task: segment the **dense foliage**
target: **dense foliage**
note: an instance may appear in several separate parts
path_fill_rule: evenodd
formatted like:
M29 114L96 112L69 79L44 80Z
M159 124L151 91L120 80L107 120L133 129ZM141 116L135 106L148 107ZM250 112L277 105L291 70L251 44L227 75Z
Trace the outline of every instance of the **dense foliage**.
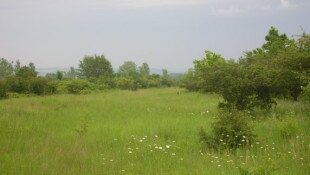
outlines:
M99 55L95 55L93 56L85 56L82 61L81 60L79 65L80 69L80 76L89 78L91 77L95 77L97 78L101 76L112 76L113 74L113 69L111 64L110 61L107 60L104 55L98 56Z
M289 98L297 101L303 90L302 87L306 86L309 82L310 72L310 44L309 35L303 33L297 40L288 38L285 34L280 34L276 28L272 27L265 38L266 42L259 48L246 52L244 56L238 61L230 60L226 60L220 55L207 50L204 59L194 60L194 69L190 69L184 77L182 86L191 91L198 91L218 93L223 96L224 101L218 105L223 108L235 108L239 110L243 110L252 109L256 107L263 109L270 109L276 104L274 98Z
M6 59L2 58L0 60L0 78L1 78L12 75L13 73L13 68L12 63L8 62Z
M196 91L216 93L222 96L224 100L217 105L221 110L217 121L213 124L212 134L207 134L202 128L199 134L202 142L209 148L220 149L224 148L235 149L242 146L249 146L254 139L254 135L246 119L251 118L249 112L258 108L269 111L276 105L276 98L284 98L296 101L300 98L305 101L309 101L310 54L310 36L304 33L296 39L292 38L288 38L286 34L280 34L276 28L272 26L265 38L265 43L259 48L245 52L244 56L237 61L233 60L225 60L222 56L211 51L205 51L205 57L194 61L194 68L189 69L183 78L182 87L186 88L190 91ZM286 136L291 134L282 134ZM285 131L290 129L284 129Z
M14 65L3 58L0 61L0 66L1 70L0 75L0 98L2 99L7 97L11 94L15 94L10 96L16 96L16 94L27 94L45 95L57 93L84 94L96 90L102 90L116 88L130 90L136 90L140 88L146 88L167 86L171 86L175 84L175 82L166 69L163 70L163 75L155 74L150 74L149 64L145 63L138 67L133 61L127 61L119 67L118 73L114 73L110 61L106 59L103 55L99 56L95 55L93 56L85 56L80 62L79 69L75 69L71 66L69 71L58 71L54 73L48 73L43 77L39 76L33 63L29 63L29 65L22 65L18 60Z

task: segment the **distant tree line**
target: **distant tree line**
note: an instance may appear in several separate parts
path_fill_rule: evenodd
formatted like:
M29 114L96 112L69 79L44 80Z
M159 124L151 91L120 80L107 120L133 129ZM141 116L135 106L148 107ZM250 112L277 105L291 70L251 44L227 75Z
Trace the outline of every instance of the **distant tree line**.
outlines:
M87 93L94 90L101 90L115 88L131 90L136 90L140 88L163 87L168 87L176 85L176 81L173 77L169 75L168 71L165 68L162 75L156 74L151 74L150 71L149 64L145 63L138 67L133 61L125 61L119 68L117 72L114 71L110 62L104 55L86 55L80 62L78 70L71 66L70 71L58 71L54 73L47 73L44 78L39 76L33 63L29 63L29 65L22 66L19 61L11 62L3 58L0 59L0 99L8 97L10 95L15 96L19 94L31 94L44 95L58 93L70 93L74 94Z

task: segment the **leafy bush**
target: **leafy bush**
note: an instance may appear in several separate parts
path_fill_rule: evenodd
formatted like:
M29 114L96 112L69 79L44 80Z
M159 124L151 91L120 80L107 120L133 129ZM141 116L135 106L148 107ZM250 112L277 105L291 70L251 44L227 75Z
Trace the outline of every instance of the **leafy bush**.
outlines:
M8 88L8 92L9 91L13 93L24 94L31 94L42 95L55 93L55 87L52 87L52 86L46 78L40 77L26 77L28 78L22 77L18 77L14 76L16 77L10 77L6 78L6 84Z
M198 91L200 88L198 77L195 75L195 71L193 69L189 69L184 75L181 81L181 87L185 88L190 91Z
M29 84L29 88L30 92L38 95L44 95L46 92L48 83L47 79L40 77L36 78L34 78L28 79Z
M88 90L92 90L92 88L93 88L91 83L90 83L86 80L73 80L69 81L66 87L68 92L68 93L75 94L81 94L82 92L83 91Z
M221 111L217 122L213 123L212 131L212 135L208 135L202 128L199 133L201 142L209 148L218 150L225 149L235 149L239 147L242 147L251 145L255 138L255 136L252 131L252 129L249 125L248 121L249 117L246 113L235 110L229 112L225 111Z
M46 94L55 94L57 91L57 83L53 82L55 81L51 81L47 83L46 88Z
M113 76L101 76L98 78L89 78L88 80L93 83L97 85L97 89L101 90L110 89L115 87L115 80Z
M160 75L156 74L153 74L148 77L147 78L146 83L148 86L149 87L160 87L161 85Z
M139 87L138 81L137 83L133 78L129 77L125 77L121 76L123 77L118 77L116 80L116 84L118 88L122 89L133 90L137 90Z
M0 99L2 99L7 98L8 94L7 95L8 90L5 80L0 80Z
M6 82L9 90L10 92L21 93L29 93L29 82L28 84L27 79L19 77L8 77L7 79L6 77Z

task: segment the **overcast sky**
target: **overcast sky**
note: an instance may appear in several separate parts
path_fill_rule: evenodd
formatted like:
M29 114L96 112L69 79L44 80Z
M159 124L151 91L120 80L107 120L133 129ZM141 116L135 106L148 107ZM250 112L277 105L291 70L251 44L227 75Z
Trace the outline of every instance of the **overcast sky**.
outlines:
M131 60L139 64L146 62L153 68L166 68L172 72L182 72L191 67L193 60L203 57L205 48L221 54L226 58L239 58L244 51L259 47L264 41L264 37L271 25L277 27L281 33L286 33L290 36L301 33L301 27L310 34L310 0L0 0L0 56L10 60L20 60L24 65L33 61L38 68L68 67L73 66L77 67L84 55L97 54L104 54L111 62L115 69L126 60Z

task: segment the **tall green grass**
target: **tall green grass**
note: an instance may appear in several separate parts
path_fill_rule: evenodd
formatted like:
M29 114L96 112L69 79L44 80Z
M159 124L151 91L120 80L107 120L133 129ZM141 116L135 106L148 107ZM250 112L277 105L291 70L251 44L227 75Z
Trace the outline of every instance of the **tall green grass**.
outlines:
M277 108L267 117L263 114L252 121L258 141L249 149L240 149L233 153L228 151L221 154L212 151L202 152L204 146L200 144L198 133L201 126L208 132L212 122L216 119L219 96L194 93L189 93L177 88L167 88L165 89L151 89L132 92L115 90L85 95L63 95L9 99L0 101L0 174L187 174L304 174L310 174L309 165L309 125L309 108L304 104L296 102L280 101Z

